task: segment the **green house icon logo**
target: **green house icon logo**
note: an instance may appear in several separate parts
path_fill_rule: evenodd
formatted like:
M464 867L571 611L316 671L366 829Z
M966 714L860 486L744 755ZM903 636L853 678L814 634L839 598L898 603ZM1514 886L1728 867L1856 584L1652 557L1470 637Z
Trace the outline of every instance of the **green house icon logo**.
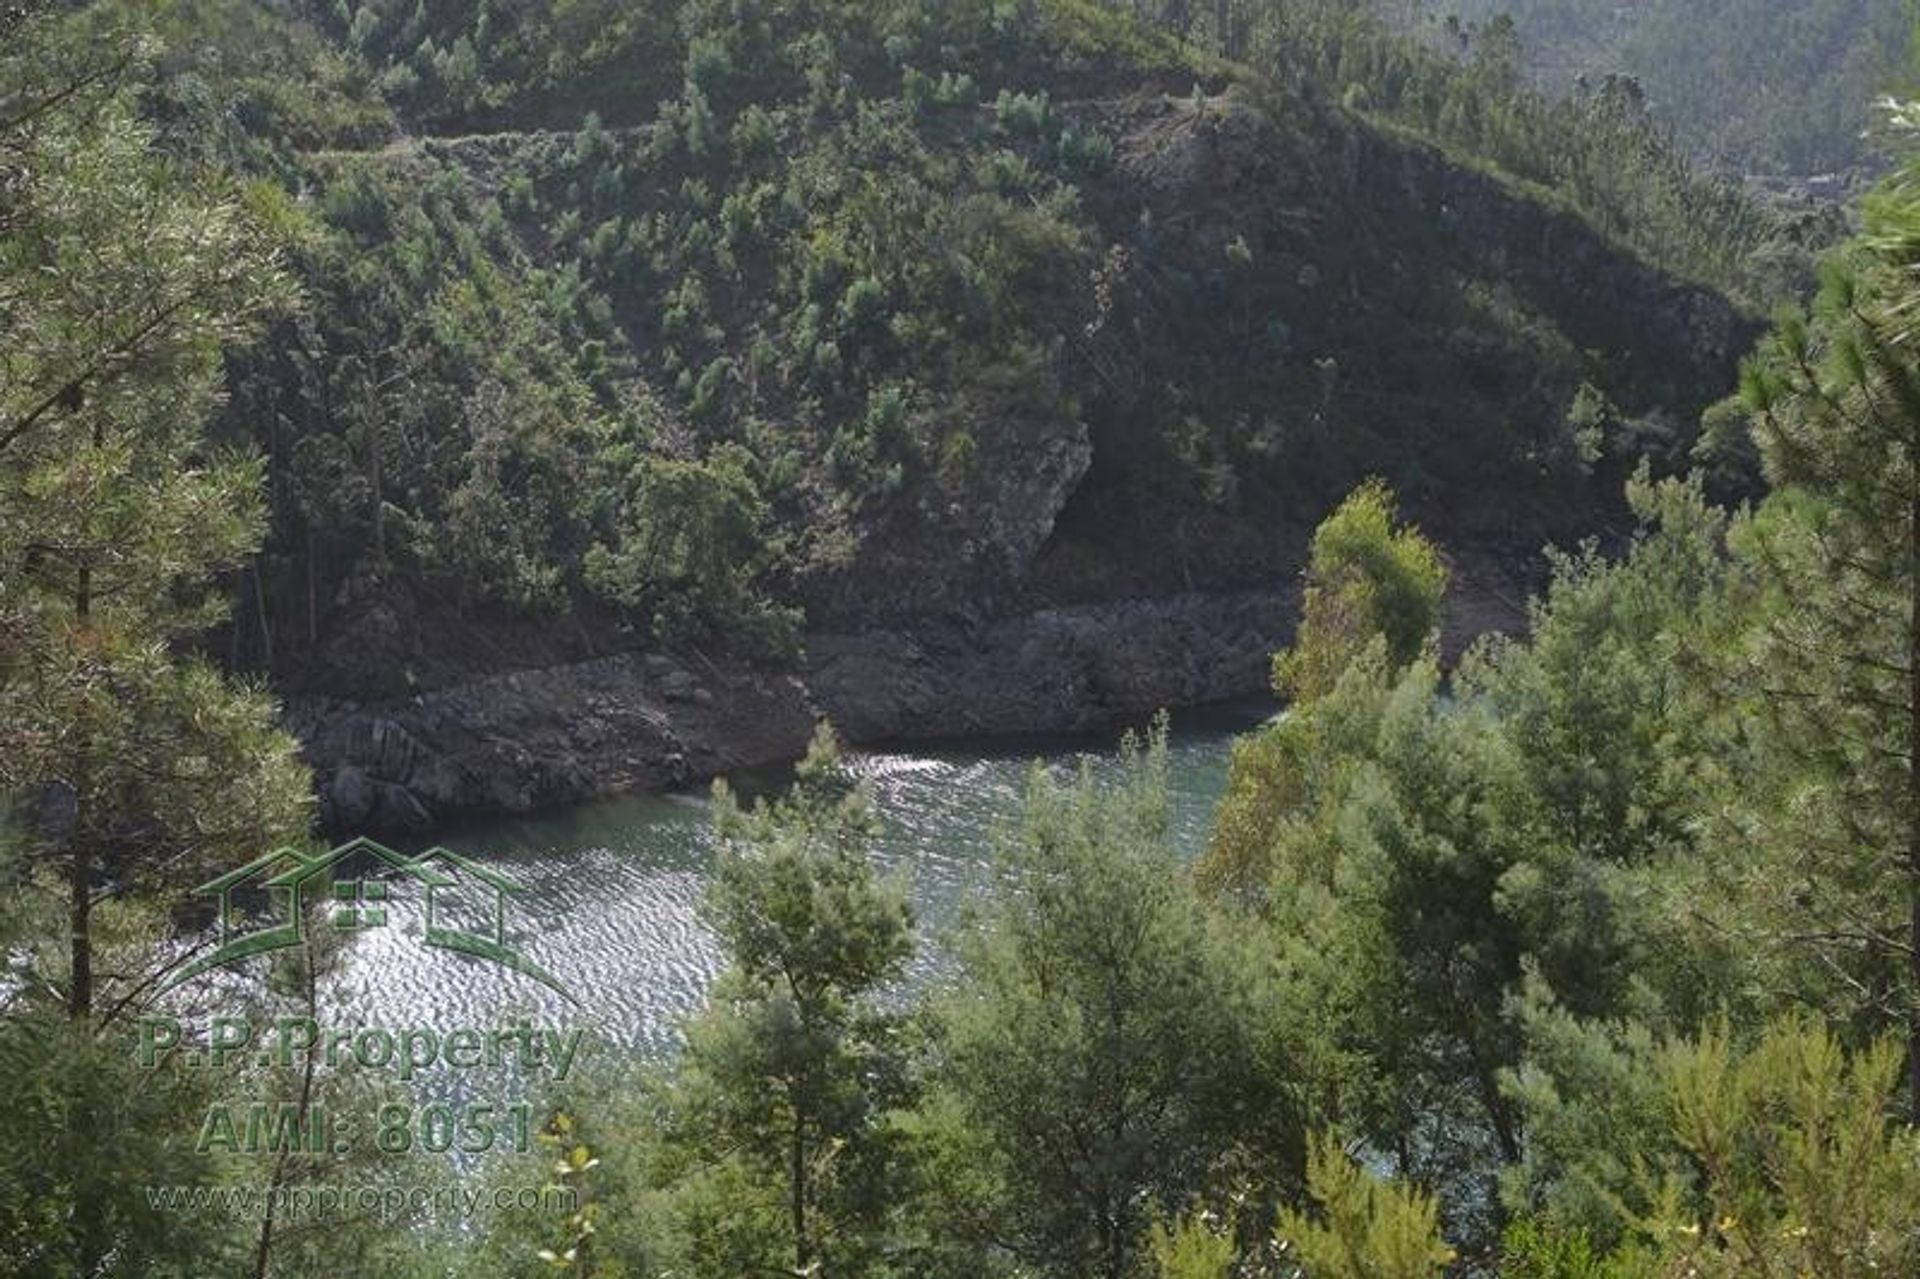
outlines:
M423 944L479 958L536 980L577 1003L555 976L510 943L507 927L507 900L522 890L511 878L441 846L410 858L369 838L358 838L315 856L287 846L276 849L195 888L192 895L216 901L220 936L217 948L181 968L162 985L165 990L212 970L232 966L248 958L304 944L310 915L318 915L334 928L348 934L388 927L391 906L399 894L414 893L423 903ZM265 921L250 918L235 900L242 893L266 896ZM473 910L457 910L471 894L485 903L485 924L477 928ZM357 876L342 872L363 867Z

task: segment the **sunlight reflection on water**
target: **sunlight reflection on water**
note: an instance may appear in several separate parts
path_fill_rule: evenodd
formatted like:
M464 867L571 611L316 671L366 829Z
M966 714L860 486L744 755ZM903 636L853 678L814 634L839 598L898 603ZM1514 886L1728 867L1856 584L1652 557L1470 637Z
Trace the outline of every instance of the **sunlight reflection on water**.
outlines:
M397 914L394 925L361 936L331 993L336 1016L383 1024L494 1025L519 1017L597 1029L604 1042L656 1055L675 1045L683 1018L698 1009L721 959L696 910L711 857L710 803L703 793L619 798L542 816L474 824L442 835L440 842L515 879L523 890L510 904L511 932L580 1001L576 1007L542 984L420 943L418 918ZM942 936L955 924L961 903L989 869L995 832L1018 815L1020 797L1035 760L1062 771L1089 757L1097 769L1113 768L1115 736L1039 739L857 754L851 764L871 787L885 828L877 853L886 872L904 877L915 905L922 942L909 975L910 984L936 979L947 962ZM1232 736L1270 713L1267 706L1236 706L1178 715L1170 746L1175 838L1187 857L1201 850L1224 781Z

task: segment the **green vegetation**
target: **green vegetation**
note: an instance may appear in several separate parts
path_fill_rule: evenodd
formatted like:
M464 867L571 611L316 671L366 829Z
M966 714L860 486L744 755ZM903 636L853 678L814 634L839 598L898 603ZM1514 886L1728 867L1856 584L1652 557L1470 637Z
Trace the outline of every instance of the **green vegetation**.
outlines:
M1738 198L1691 177L1624 86L1557 103L1526 88L1504 25L1457 58L1419 49L1344 7L1168 4L1132 16L1087 3L288 4L11 7L0 87L0 1003L0 1263L20 1275L586 1275L1324 1279L1369 1276L1881 1275L1920 1263L1920 577L1919 159L1879 190L1806 311L1785 309L1694 447L1716 360L1647 336L1740 338L1739 314L1683 276L1759 297L1790 277L1791 245ZM377 1107L381 1084L259 1057L228 1073L136 1066L131 1027L194 942L175 905L210 870L307 835L306 778L266 699L230 671L317 668L344 626L375 684L410 685L403 613L486 623L577 615L625 641L791 662L809 604L872 572L878 607L932 566L963 565L955 591L1032 567L1008 493L1074 454L1064 536L1125 557L1146 509L1271 535L1257 511L1349 493L1311 538L1301 627L1274 667L1288 710L1240 742L1206 856L1186 868L1172 843L1164 723L1122 749L1115 777L1035 775L934 991L901 984L919 939L904 893L874 867L875 811L824 726L786 793L743 807L722 784L704 916L726 966L672 1061L609 1064L540 1096L537 1148L475 1168L338 1151L220 1153L190 1138L213 1101ZM1617 482L1636 531L1555 553L1525 636L1483 639L1450 671L1438 659L1447 560L1397 509L1394 482L1446 503L1572 505ZM464 1229L351 1209L335 1220L163 1211L145 1188L439 1185L457 1176L565 1187L566 1212L501 1211ZM238 998L254 1019L313 1014L342 952L318 929ZM1489 254L1430 212L1517 232ZM1717 505L1707 475L1750 484L1738 508Z
M881 984L898 975L911 951L910 914L902 890L877 884L866 847L874 825L867 797L841 777L834 738L823 728L799 770L789 797L744 813L719 789L716 820L725 843L707 903L710 922L734 964L716 983L709 1011L692 1025L679 1079L666 1101L673 1115L662 1174L687 1230L685 1265L707 1272L871 1273L885 1255L880 1243L900 1163L899 1139L884 1120L907 1088L898 1017L882 1011L873 997Z
M1337 1142L1325 1137L1316 1143L1308 1164L1308 1186L1319 1212L1318 1218L1289 1210L1282 1215L1278 1231L1306 1273L1336 1279L1378 1275L1386 1279L1418 1279L1440 1272L1454 1256L1438 1239L1436 1208L1431 1198L1414 1188L1382 1184L1358 1166Z
M1295 702L1309 702L1331 691L1346 668L1375 636L1384 640L1388 659L1402 668L1417 658L1437 630L1447 574L1432 546L1415 531L1396 529L1391 494L1376 480L1357 490L1319 526L1312 541L1300 624L1293 647L1275 659L1275 691Z
M1574 0L1437 0L1420 6L1380 6L1385 13L1415 15L1410 27L1439 26L1438 38L1461 39L1465 29L1507 21L1524 48L1527 69L1556 89L1602 84L1617 75L1631 78L1631 91L1646 96L1656 117L1679 136L1690 151L1748 171L1808 175L1845 170L1868 161L1872 103L1904 86L1908 78L1912 14L1900 0L1713 0L1709 3L1662 0L1632 5L1593 5Z
M1906 346L1913 187L1902 177L1868 207L1868 237L1834 262L1811 316L1787 315L1748 368L1744 404L1774 492L1731 518L1702 501L1697 483L1634 481L1631 495L1647 526L1623 558L1563 554L1526 640L1483 642L1442 693L1431 665L1391 658L1384 635L1242 747L1202 881L1269 920L1304 1014L1325 1028L1325 1105L1404 1176L1439 1190L1451 1238L1484 1245L1503 1222L1504 1274L1759 1274L1784 1263L1815 1273L1866 1274L1911 1264L1908 1133L1895 1117L1915 1019L1909 933L1916 900L1912 597L1914 361ZM1366 538L1379 565L1401 535L1376 516ZM1380 501L1363 492L1338 523Z
M1410 38L1395 26L1407 6L1366 0L1241 0L1203 8L1110 1L1270 70L1277 78L1338 100L1343 108L1433 141L1463 165L1488 168L1574 207L1593 224L1666 267L1761 302L1795 290L1806 238L1820 234L1815 225L1787 228L1751 204L1735 185L1697 175L1665 122L1653 115L1640 84L1625 76L1598 76L1571 92L1534 90L1524 74L1529 45L1498 2L1478 25L1449 24L1444 42ZM1856 85L1842 88L1848 110L1864 123L1866 102L1876 90ZM1696 8L1674 4L1675 21L1712 40L1722 29L1695 22ZM1804 47L1778 41L1766 22L1750 22L1743 30L1776 51ZM1819 89L1779 97L1783 113L1796 115ZM1680 54L1678 77L1693 65L1690 54ZM1718 113L1702 106L1690 118L1714 119Z
M299 828L305 777L291 762L291 743L270 731L270 704L227 684L206 664L169 653L169 645L204 628L225 609L217 576L246 560L260 542L257 464L209 450L203 428L220 386L222 345L248 337L286 293L272 256L278 198L154 154L152 135L113 64L144 56L137 46L88 52L59 43L73 65L39 63L32 43L8 56L3 144L12 173L0 259L8 286L0 408L0 718L0 786L17 795L63 789L55 837L39 859L68 887L72 945L64 987L76 1018L97 1007L88 917L100 883L134 880L186 842L206 864Z
M1265 1201L1297 1181L1299 1120L1286 1088L1285 1039L1261 1014L1269 996L1253 956L1229 921L1211 918L1177 869L1167 833L1164 743L1157 735L1142 752L1128 743L1122 781L1106 793L1085 775L1067 788L1036 775L1019 832L1004 855L993 908L965 949L956 992L937 1006L936 1116L945 1120L943 1167L969 1168L968 1186L982 1202L945 1205L939 1185L929 1206L979 1252L1002 1246L1040 1274L1120 1279L1139 1272L1150 1214L1178 1212L1197 1194L1234 1189Z
M145 893L304 828L308 784L289 740L272 729L272 704L173 648L223 611L216 576L245 559L260 541L257 465L209 450L203 428L220 386L222 345L248 337L286 294L271 253L278 198L157 154L129 83L114 70L147 56L145 49L52 42L62 58L41 60L39 36L63 29L59 18L35 19L0 58L0 153L9 175L0 228L0 348L0 793L7 797L8 950L33 956L26 980L14 983L0 1043L20 1105L1 1152L0 1239L34 1273L91 1273L116 1256L131 1270L185 1263L198 1241L126 1192L172 1156L147 1146L95 1152L98 1132L155 1124L203 1091L187 1080L151 1091L134 1087L122 1037L98 1038L150 982L157 913ZM188 1176L205 1163L185 1155Z
M507 4L95 0L86 28L150 41L151 61L125 69L168 149L245 183L274 211L284 267L304 299L233 360L213 436L264 458L268 530L217 645L225 661L286 686L390 694L498 669L503 650L536 660L650 645L791 661L807 623L993 598L1072 564L1245 576L1255 552L1370 474L1487 527L1514 520L1536 539L1609 507L1635 459L1677 467L1750 322L1703 294L1675 324L1668 274L1755 305L1792 291L1805 273L1806 236L1695 176L1631 101L1557 102L1529 90L1503 47L1444 57L1338 6L1236 5L1233 31L1076 0ZM1138 548L1141 510L1189 534ZM1532 495L1520 513L1484 509L1496 484ZM1031 492L1003 481L1030 468L1059 482Z

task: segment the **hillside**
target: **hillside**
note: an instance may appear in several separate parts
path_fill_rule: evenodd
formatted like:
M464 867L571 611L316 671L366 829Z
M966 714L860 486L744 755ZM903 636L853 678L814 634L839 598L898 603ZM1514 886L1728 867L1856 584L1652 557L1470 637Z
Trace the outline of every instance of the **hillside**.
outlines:
M1598 84L1610 75L1632 76L1647 96L1656 117L1675 130L1691 152L1712 163L1747 173L1808 176L1843 172L1872 163L1873 103L1900 88L1909 73L1912 16L1901 0L1649 0L1634 4L1594 4L1579 0L1430 0L1416 26L1445 41L1441 28L1449 17L1473 27L1510 15L1528 71L1559 92Z
M1677 467L1756 330L1724 258L1690 258L1696 240L1735 254L1777 242L1763 218L1658 158L1656 136L1620 114L1582 117L1362 27L1304 29L1288 74L1252 70L1088 4L648 6L246 6L209 0L165 9L162 118L281 193L307 304L231 368L225 431L267 453L274 533L216 650L285 690L339 821L413 820L470 805L520 807L620 785L656 783L797 749L815 709L868 736L1064 727L1263 687L1266 655L1283 636L1306 535L1341 492L1379 473L1458 551L1467 627L1518 615L1528 554L1612 526L1622 477L1642 459ZM1474 111L1429 135L1390 87L1430 83ZM538 696L502 692L513 671L544 671ZM1379 92L1350 91L1369 65Z
M1362 0L3 0L0 4L0 1162L0 1276L127 1278L1491 1279L1872 1279L1920 1271L1920 100L1893 103L1889 175L1853 206L1773 201L1695 167L1632 77L1545 92L1505 22L1412 39Z

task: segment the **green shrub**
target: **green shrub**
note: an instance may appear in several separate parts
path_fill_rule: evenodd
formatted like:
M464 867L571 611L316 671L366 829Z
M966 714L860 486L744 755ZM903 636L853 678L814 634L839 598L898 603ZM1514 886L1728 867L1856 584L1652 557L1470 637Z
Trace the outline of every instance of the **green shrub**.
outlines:
M1111 139L1096 131L1084 129L1076 125L1070 125L1061 132L1056 144L1056 158L1061 167L1069 172L1094 176L1102 174L1110 169L1114 154L1114 147Z
M1009 133L1038 136L1045 130L1050 114L1049 95L1043 89L1030 94L1001 89L995 103L995 115L998 126Z

